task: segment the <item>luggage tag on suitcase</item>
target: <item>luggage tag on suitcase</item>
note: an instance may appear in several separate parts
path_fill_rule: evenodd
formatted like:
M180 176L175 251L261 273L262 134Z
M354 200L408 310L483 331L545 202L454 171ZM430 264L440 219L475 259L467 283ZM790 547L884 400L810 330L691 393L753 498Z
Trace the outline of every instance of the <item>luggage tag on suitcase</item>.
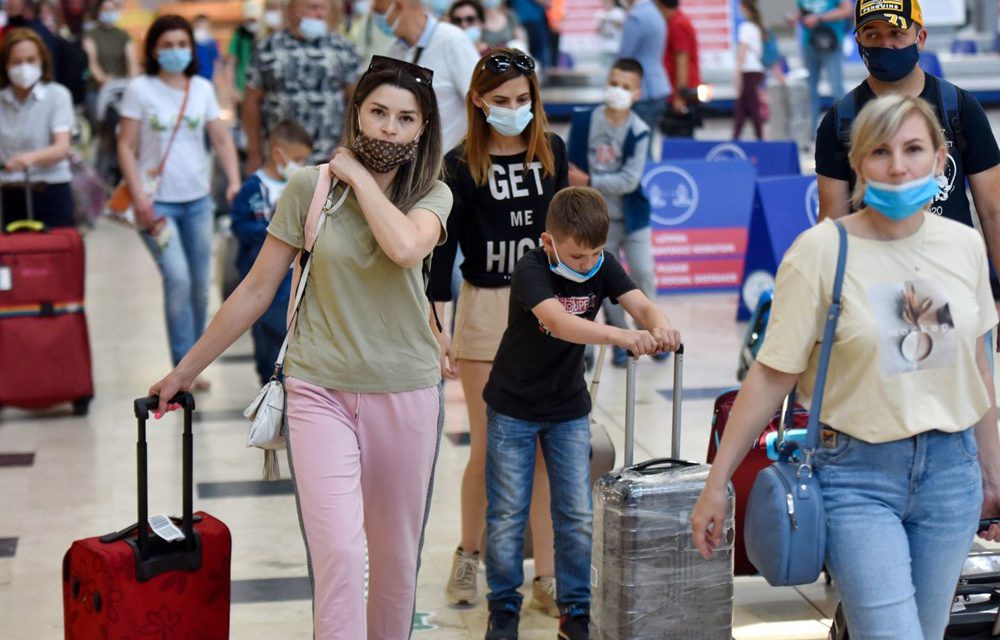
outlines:
M5 291L9 291L13 288L12 283L12 272L10 267L4 266L0 266L0 292Z
M166 514L158 514L149 517L148 522L153 532L158 536L168 542L180 541L185 539L185 535L171 520Z

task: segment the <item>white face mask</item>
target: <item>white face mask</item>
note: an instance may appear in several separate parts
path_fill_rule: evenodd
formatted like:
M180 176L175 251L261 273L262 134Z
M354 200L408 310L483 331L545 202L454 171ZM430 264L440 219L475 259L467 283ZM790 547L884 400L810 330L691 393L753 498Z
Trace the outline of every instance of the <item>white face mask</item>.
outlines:
M607 86L605 96L605 102L608 107L618 110L623 110L631 108L633 101L632 92L622 87Z
M283 23L283 19L282 12L278 10L269 10L265 12L264 21L268 28L272 29L278 29L282 27Z
M280 176L286 181L288 181L294 173L303 167L305 165L292 161L286 163L277 165L277 170Z
M212 40L212 34L209 28L203 27L199 27L193 30L194 38L197 43L202 44L206 43Z
M24 89L28 89L34 86L38 82L41 77L42 73L41 67L37 64L23 63L18 65L12 66L7 69L8 76L13 84L19 88Z

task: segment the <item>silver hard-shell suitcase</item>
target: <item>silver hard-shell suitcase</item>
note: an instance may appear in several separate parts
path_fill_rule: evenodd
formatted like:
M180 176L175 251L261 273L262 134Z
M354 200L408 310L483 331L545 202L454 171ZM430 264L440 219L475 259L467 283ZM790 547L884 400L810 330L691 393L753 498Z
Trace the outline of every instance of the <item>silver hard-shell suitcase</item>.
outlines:
M591 584L592 592L590 635L595 640L731 640L733 611L733 570L734 494L729 486L729 509L724 540L709 560L703 558L692 543L689 517L707 479L710 466L678 460L684 356L683 347L675 354L674 367L672 457L633 465L635 417L636 362L629 357L627 376L625 467L603 476L594 486L594 531Z

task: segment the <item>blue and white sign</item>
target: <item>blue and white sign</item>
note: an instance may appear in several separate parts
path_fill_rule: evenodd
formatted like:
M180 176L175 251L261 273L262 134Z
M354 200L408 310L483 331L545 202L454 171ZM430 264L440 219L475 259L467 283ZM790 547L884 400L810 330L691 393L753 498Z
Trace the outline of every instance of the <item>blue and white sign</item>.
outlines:
M685 159L703 159L709 161L749 161L756 169L758 175L762 177L768 176L801 175L798 148L794 141L768 141L762 142L740 141L709 141L678 138L665 138L663 144L662 161Z
M750 318L760 292L769 287L773 287L776 271L785 253L799 235L816 224L819 210L819 202L817 181L814 176L788 176L784 177L761 178L757 183L757 195L750 224L747 254L743 274L741 292L736 320L744 321Z

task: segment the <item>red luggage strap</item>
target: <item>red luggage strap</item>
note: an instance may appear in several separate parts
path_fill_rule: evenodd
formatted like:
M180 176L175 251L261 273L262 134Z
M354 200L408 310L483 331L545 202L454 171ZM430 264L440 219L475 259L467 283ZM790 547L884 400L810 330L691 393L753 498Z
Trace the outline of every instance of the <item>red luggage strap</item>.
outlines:
M0 306L0 319L23 317L43 317L84 312L84 301L77 301L55 302L45 301L36 303Z

